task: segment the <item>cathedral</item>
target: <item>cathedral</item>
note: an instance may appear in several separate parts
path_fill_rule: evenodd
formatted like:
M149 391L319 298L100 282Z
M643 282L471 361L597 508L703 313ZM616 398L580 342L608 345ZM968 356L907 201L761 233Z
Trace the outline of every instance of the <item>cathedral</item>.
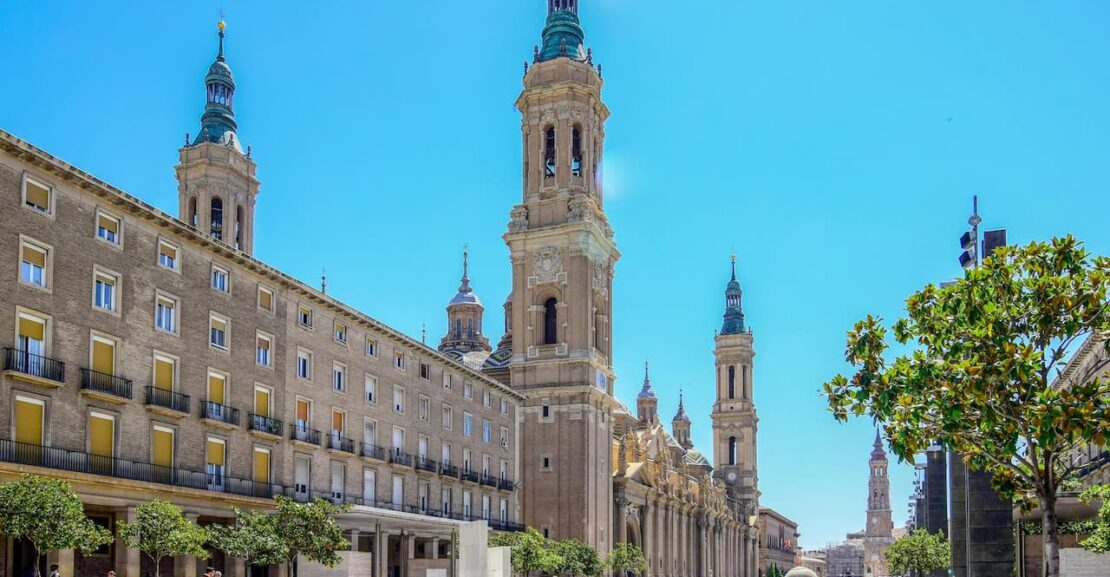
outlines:
M614 267L620 256L604 207L604 192L600 175L608 110L601 96L603 79L584 40L578 0L548 0L548 17L516 103L522 116L523 186L521 202L512 207L504 239L510 250L513 290L504 303L505 328L495 350L482 332L483 307L470 285L465 253L461 285L447 307L448 331L439 345L443 353L508 385L523 395L519 464L522 486L519 503L525 523L556 539L581 539L605 555L615 543L632 543L645 550L651 576L757 575L759 542L757 523L759 504L756 443L757 420L753 399L753 336L744 321L741 287L736 277L735 255L725 293L724 322L715 339L716 400L711 413L713 432L712 461L692 446L691 422L682 399L668 432L659 416L647 364L635 414L614 397L612 325Z

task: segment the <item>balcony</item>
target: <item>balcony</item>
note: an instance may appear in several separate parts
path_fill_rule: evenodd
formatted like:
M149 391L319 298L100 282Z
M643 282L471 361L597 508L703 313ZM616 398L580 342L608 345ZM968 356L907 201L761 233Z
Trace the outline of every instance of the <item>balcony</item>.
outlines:
M149 410L170 416L179 417L187 415L190 411L190 398L188 395L151 386L144 387L145 399L144 403Z
M365 458L374 459L380 461L386 461L386 452L384 448L371 444L363 443L361 449L361 456Z
M232 407L205 400L202 401L201 418L208 423L221 428L229 429L238 426L240 421L239 414L239 410Z
M477 484L480 480L480 476L478 472L468 470L464 470L460 478L464 481Z
M351 454L355 454L355 445L354 441L335 432L333 432L326 436L326 443L325 447L329 450L342 452Z
M81 389L84 394L102 400L115 403L122 403L132 398L132 381L124 378L94 371L89 369L81 369Z
M390 463L407 467L412 467L414 459L412 455L404 452L398 449L395 449L390 452Z
M505 477L501 477L498 481L497 487L501 490L510 491L514 491L514 483L509 479Z
M9 377L33 384L52 388L60 386L64 382L65 372L65 362L13 348L4 348L4 371Z
M495 477L487 474L483 474L480 480L481 485L485 486L494 487L498 486L498 479Z
M291 433L291 439L295 442L311 445L320 446L321 442L321 434L319 430L310 429L303 425L299 424L294 426Z
M283 433L283 422L266 416L250 413L249 430L254 434L275 440L281 437Z
M493 530L507 532L522 532L526 529L523 524L511 522L506 520L495 519L491 519L487 522L489 523L489 528Z
M446 477L457 479L459 476L459 468L449 464L445 463L441 465L440 474Z
M419 471L428 472L434 474L438 472L438 464L436 461L423 457L417 457L415 461L415 468Z

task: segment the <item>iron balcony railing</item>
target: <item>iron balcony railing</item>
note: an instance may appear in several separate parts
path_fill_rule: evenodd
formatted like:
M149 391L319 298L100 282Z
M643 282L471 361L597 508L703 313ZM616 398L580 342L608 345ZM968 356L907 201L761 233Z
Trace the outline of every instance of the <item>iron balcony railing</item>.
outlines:
M475 471L464 470L460 478L465 481L468 481L474 483L478 483L480 479L479 473Z
M361 449L361 456L375 459L383 461L386 460L386 450L382 447L367 443L363 443Z
M320 445L321 441L321 435L320 431L308 428L299 424L292 427L291 438L292 440L299 441L316 445Z
M390 454L390 462L393 463L405 466L412 467L414 459L412 455L402 451L399 449L393 449Z
M481 484L485 486L496 487L498 484L498 479L495 477L487 474L483 474L481 478Z
M446 463L441 465L440 474L446 477L455 478L457 479L459 476L459 468L455 466Z
M333 433L326 436L326 448L354 454L355 452L355 441L338 434Z
M506 477L501 477L498 482L498 488L502 490L512 491L514 488L514 483L510 479Z
M279 420L266 416L250 413L249 415L250 421L249 426L250 430L279 436L283 434L283 422Z
M12 371L59 382L64 382L65 370L65 362L13 348L4 348L4 370Z
M183 413L190 413L190 397L184 394L151 386L145 386L145 404L168 409Z
M89 369L81 369L81 389L108 394L118 397L128 399L132 399L132 381L124 378L94 371Z
M415 461L415 469L436 473L438 470L438 464L436 461L423 457L417 457Z
M208 419L232 425L238 426L240 421L239 416L239 410L235 408L206 400L202 401L202 418Z

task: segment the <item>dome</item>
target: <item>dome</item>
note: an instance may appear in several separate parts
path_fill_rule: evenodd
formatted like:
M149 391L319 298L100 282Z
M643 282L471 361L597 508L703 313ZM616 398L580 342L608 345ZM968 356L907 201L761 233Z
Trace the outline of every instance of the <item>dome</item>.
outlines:
M802 566L799 566L792 569L786 573L785 577L817 577L816 573L810 569Z
M477 295L472 292L459 292L453 297L449 303L449 305L469 304L482 305Z
M218 80L222 80L233 85L234 84L232 72L221 54L212 64L209 69L206 77L206 81Z

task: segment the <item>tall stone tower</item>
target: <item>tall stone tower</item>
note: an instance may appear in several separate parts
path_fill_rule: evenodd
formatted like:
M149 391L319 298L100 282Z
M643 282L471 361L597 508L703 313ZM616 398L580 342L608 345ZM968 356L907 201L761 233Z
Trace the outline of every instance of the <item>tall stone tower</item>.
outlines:
M742 303L742 290L736 276L736 256L732 255L731 278L726 287L725 296L726 304L723 325L715 340L716 376L716 401L711 415L714 441L713 453L715 475L725 483L730 498L738 508L740 515L748 524L744 545L744 575L757 575L758 535L753 518L758 515L759 501L757 466L757 438L758 420L754 404L752 371L754 358L753 335L745 325Z
M641 391L637 394L637 417L640 422L651 425L658 424L658 401L651 385L648 362L645 361L644 379Z
M684 450L691 450L694 446L691 437L691 421L685 411L682 389L680 387L680 399L677 411L672 420L672 433L675 439Z
M865 577L884 577L889 575L884 553L892 542L893 524L890 503L890 483L887 475L888 463L879 432L877 431L870 459L870 472L867 519L864 547L864 555Z
M457 293L447 305L448 329L439 346L439 351L455 351L461 354L473 352L491 352L491 347L488 338L483 335L483 316L484 308L480 300L471 288L468 273L468 251L463 251L463 273Z
M523 171L523 201L512 209L508 232L503 237L510 250L512 269L512 357L509 367L511 385L526 395L521 438L522 502L525 523L547 532L552 538L578 538L605 554L612 539L613 510L611 450L614 372L611 357L612 270L619 257L603 207L603 195L599 175L608 110L601 100L602 80L583 44L584 33L578 18L578 0L549 0L542 47L535 47L534 62L523 78L524 88L516 103L522 115Z
M245 154L237 134L237 125L233 112L235 85L231 70L224 57L224 38L225 22L219 21L219 53L205 76L206 101L199 134L190 143L187 135L185 146L179 150L179 163L175 168L179 185L179 219L216 241L251 255L253 244L255 202L260 183L256 177L256 165L250 157L249 152Z

